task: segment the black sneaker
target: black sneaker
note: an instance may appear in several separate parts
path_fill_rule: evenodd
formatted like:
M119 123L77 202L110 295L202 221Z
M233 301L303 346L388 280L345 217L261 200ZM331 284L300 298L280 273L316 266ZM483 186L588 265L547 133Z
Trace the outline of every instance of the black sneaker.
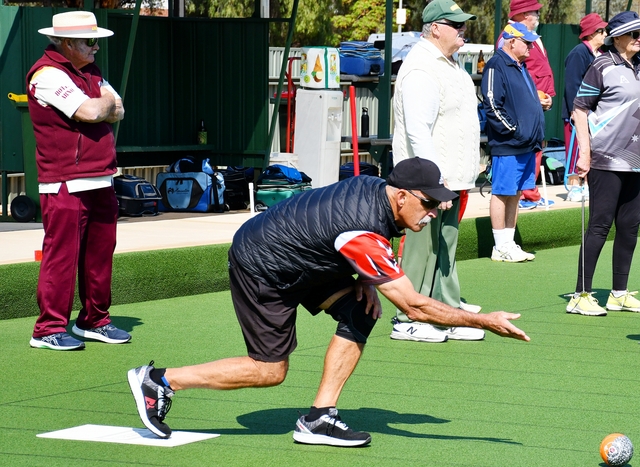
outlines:
M111 324L109 324L99 327L86 330L80 328L75 325L72 328L72 332L78 336L111 344L120 344L129 342L131 340L131 336L127 332L117 328Z
M171 398L174 394L174 391L167 387L159 385L154 382L150 379L149 374L154 368L152 360L148 366L142 366L128 371L128 380L131 391L134 397L139 415L145 426L153 433L161 438L168 438L171 434L171 429L163 421L171 406Z
M353 431L340 419L337 409L331 408L329 414L322 415L318 420L312 422L308 422L305 416L301 416L296 423L296 428L293 434L294 440L300 443L307 444L319 444L346 447L353 447L367 445L371 440L370 433Z

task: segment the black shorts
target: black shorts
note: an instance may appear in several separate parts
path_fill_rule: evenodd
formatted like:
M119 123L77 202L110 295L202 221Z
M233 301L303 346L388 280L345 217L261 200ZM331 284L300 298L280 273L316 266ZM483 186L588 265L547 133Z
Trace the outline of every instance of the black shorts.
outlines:
M285 360L293 352L297 345L295 324L297 308L300 304L314 316L322 311L319 306L334 294L355 284L355 278L348 276L320 286L293 291L285 291L270 287L251 276L238 266L230 250L229 255L229 270L231 294L236 314L241 327L249 356L259 361L276 362ZM344 337L344 329L351 328L353 322L364 328L353 333L358 337L351 339L360 342L365 341L374 324L373 320L366 320L364 316L354 320L350 315L352 306L346 314L344 308L332 314L333 305L327 312L340 322L338 329L343 331L340 335ZM365 300L361 300L353 310L353 314L364 315ZM355 291L348 295L355 295Z

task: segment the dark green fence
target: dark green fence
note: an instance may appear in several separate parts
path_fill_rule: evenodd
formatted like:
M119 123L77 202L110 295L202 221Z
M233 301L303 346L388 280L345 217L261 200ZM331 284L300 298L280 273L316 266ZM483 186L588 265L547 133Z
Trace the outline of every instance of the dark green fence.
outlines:
M549 111L545 112L546 127L545 134L545 139L557 138L564 139L564 134L562 116L562 101L564 94L564 61L569 52L580 42L578 37L579 33L579 25L574 25L545 24L541 25L538 32L542 37L554 75L556 95L553 106Z
M140 17L124 101L126 113L118 131L118 159L121 166L164 164L183 154L211 157L216 164L262 166L270 147L268 104L268 19L203 19ZM36 30L51 25L51 15L65 10L48 8L0 6L0 98L5 99L8 93L25 93L25 73L41 55L49 41ZM105 76L118 91L122 88L123 72L133 15L125 10L96 10L99 25L115 31L114 37L101 40L97 61ZM0 170L20 173L23 169L20 115L6 99L0 110ZM208 134L208 145L196 146L196 132L201 120L205 121Z

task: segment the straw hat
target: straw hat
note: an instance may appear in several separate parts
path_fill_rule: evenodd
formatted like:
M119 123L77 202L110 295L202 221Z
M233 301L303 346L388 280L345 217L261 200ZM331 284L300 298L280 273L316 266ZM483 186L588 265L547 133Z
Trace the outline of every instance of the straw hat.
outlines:
M53 27L45 28L38 30L39 33L47 36L69 38L77 38L84 39L110 37L114 34L111 30L98 27L96 17L92 12L82 11L73 11L54 15L52 19Z

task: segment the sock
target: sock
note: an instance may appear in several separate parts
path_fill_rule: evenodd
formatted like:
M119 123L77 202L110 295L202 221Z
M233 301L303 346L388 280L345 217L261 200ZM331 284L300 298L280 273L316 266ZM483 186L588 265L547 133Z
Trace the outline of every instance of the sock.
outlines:
M507 243L511 243L515 241L515 228L505 228L504 231L505 235L505 239Z
M318 408L314 406L311 406L309 413L305 418L307 422L311 422L315 421L321 417L322 415L329 414L329 409L333 408L335 407L328 407Z
M619 298L627 293L627 291L625 290L611 290L611 293L615 298Z
M150 379L157 384L162 386L169 387L170 387L165 377L164 376L166 369L162 368L161 369L157 368L154 368L149 374Z
M492 229L495 245L496 250L500 250L509 242L510 234L507 230L511 230L515 231L515 229Z

